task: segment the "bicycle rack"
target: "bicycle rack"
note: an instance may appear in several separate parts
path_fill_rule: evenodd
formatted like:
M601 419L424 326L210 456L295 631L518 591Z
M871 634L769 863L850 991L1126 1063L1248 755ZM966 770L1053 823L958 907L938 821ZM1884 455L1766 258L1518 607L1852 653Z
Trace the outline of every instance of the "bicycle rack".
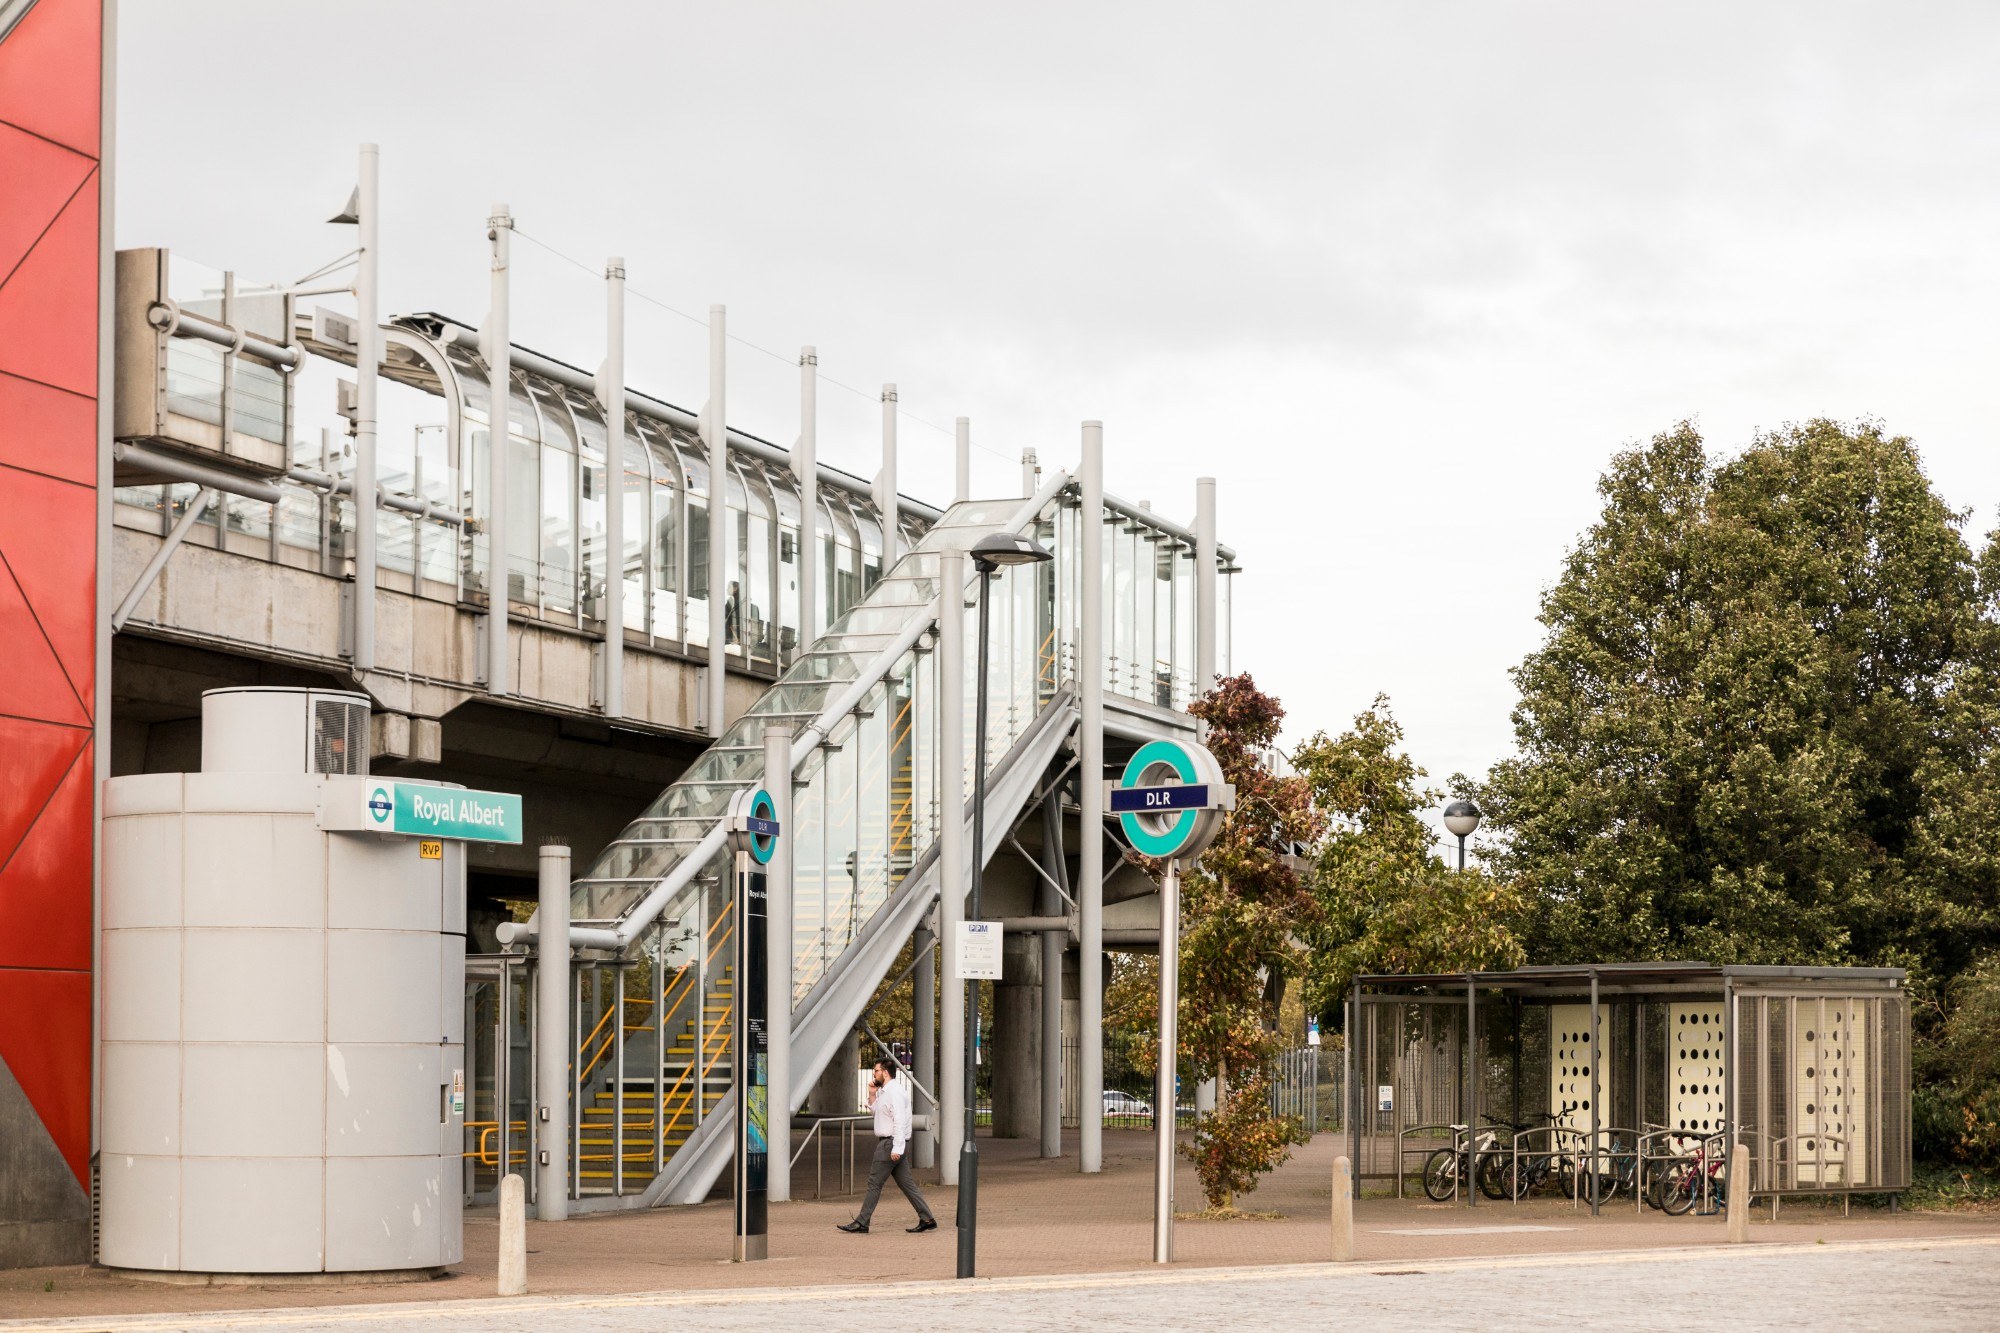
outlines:
M1454 1152L1460 1153L1464 1151L1459 1138L1460 1127L1451 1123L1439 1123L1409 1126L1398 1130L1396 1135L1397 1199L1404 1198L1407 1155L1412 1152L1421 1152L1426 1160L1436 1150L1435 1146L1418 1149L1404 1148L1405 1137L1424 1133L1434 1138L1448 1132L1451 1137L1451 1147ZM1457 1198L1455 1185L1453 1197Z

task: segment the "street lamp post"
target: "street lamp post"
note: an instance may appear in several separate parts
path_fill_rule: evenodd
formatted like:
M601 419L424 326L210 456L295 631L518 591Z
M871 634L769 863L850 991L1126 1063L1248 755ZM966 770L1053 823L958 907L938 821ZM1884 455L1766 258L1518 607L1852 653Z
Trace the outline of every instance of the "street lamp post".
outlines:
M979 921L983 880L989 661L990 596L992 575L1001 567L1046 563L1054 556L1026 534L995 532L981 538L970 551L978 578L979 615L976 680L972 861L966 921ZM964 1129L959 1168L957 1278L975 1277L977 1185L976 1112L976 1055L979 1024L979 983L968 982L966 1045L964 1063ZM952 589L945 589L942 605L946 615L959 613Z
M1477 1030L1476 990L1472 975L1468 970L1465 1045L1464 1117L1467 1128L1464 1189L1467 1206L1477 1206L1476 1180L1478 1163L1473 1148L1478 1099L1477 1080L1478 1045ZM1458 840L1458 870L1464 871L1466 839L1479 827L1483 814L1474 803L1461 799L1449 803L1442 812L1442 823Z
M1446 806L1443 812L1443 822L1447 830L1456 837L1458 844L1458 869L1464 871L1466 862L1466 840L1479 827L1483 817L1481 810L1472 802L1465 800L1455 800Z

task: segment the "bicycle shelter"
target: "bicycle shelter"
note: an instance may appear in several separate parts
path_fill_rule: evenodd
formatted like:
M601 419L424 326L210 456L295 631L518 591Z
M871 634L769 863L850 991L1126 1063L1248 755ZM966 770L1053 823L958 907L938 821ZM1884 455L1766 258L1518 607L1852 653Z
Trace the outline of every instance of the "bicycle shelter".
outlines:
M1751 1149L1750 1198L1896 1192L1909 1187L1912 1172L1909 1004L1901 969L1659 962L1530 967L1506 972L1362 976L1355 981L1347 1015L1350 1154L1359 1180L1403 1182L1439 1148L1465 1147L1454 1126L1495 1131L1488 1151L1545 1160L1564 1154L1594 1186L1582 1190L1595 1210L1603 1185L1622 1171L1636 1182L1649 1160L1704 1152L1724 1162L1739 1140Z

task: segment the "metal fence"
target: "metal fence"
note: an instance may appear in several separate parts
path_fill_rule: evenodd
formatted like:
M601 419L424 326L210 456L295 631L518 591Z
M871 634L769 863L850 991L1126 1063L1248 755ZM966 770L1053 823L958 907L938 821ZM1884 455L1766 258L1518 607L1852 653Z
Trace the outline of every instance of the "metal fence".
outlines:
M1273 1116L1297 1116L1311 1133L1344 1128L1344 1066L1338 1049L1304 1046L1280 1051L1270 1064L1270 1111ZM1122 1093L1147 1109L1142 1113L1122 1114L1113 1105L1105 1111L1103 1123L1112 1127L1151 1127L1154 1096L1153 1078L1124 1059L1113 1049L1106 1049L1104 1085L1107 1095ZM1065 1127L1080 1125L1078 1042L1070 1040L1064 1042L1062 1069L1062 1114ZM1182 1124L1191 1124L1192 1090L1184 1085L1177 1100Z

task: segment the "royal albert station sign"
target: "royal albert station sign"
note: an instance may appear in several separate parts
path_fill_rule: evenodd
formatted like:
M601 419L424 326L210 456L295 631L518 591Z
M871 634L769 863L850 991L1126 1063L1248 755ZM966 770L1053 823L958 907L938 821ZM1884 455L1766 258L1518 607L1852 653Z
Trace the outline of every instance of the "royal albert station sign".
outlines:
M517 844L522 841L522 803L519 795L371 778L333 778L324 783L318 813L318 827L327 831L365 832L422 838Z

